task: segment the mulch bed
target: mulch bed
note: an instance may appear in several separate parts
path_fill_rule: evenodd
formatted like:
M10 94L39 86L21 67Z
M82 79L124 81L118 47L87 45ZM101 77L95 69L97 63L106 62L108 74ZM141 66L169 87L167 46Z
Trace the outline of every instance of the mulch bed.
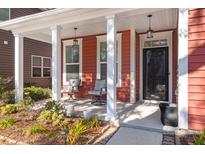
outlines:
M53 145L60 145L64 144L64 139L62 135L61 134L61 128L56 126L52 126L51 124L44 124L40 123L37 119L41 111L40 110L36 111L26 109L18 112L14 114L4 115L0 115L0 120L4 119L8 117L11 117L15 119L15 122L13 126L9 128L5 129L0 129L0 144L22 144ZM103 134L104 131L109 127L108 123L102 122L100 122L100 127L97 129L90 130L80 137L77 144L92 144L96 138ZM30 127L31 126L35 124L35 125L40 124L44 126L45 126L46 130L45 132L37 134L31 136L27 136L25 132L26 128ZM73 125L72 124L81 119L83 119L79 117L67 117L69 127ZM9 142L9 140L12 140L16 142Z
M187 135L182 135L178 136L179 143L182 145L194 145L193 141L193 137L196 135L193 134L185 134Z

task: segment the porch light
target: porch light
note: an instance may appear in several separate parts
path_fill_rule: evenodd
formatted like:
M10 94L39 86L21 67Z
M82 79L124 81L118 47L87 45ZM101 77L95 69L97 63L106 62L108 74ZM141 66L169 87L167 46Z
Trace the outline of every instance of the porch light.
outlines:
M75 35L75 37L73 41L73 45L72 48L76 48L74 47L78 46L78 40L76 39L76 35L77 27L74 27Z
M153 30L151 28L151 19L152 15L151 14L147 16L149 19L149 28L147 32L147 38L153 38Z

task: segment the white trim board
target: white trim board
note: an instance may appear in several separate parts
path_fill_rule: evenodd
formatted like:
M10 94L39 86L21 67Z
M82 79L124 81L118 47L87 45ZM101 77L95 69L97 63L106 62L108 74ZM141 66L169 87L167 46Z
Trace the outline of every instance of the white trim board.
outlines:
M188 9L186 8L180 8L179 10L178 29L178 72L178 127L182 129L188 129Z
M130 103L136 103L136 31L133 27L130 31Z
M70 40L64 40L63 43L63 85L68 85L68 82L66 80L66 67L65 63L66 57L65 53L66 51L66 46L74 45L73 44L73 39L68 39ZM79 50L80 48L79 53L80 51L79 56L80 56L79 59L80 60L79 63L80 64L79 73L80 80L82 81L82 38L78 38L80 39L77 39L79 44Z
M147 35L145 34L140 34L140 72L140 85L139 87L140 101L146 101L154 103L158 103L162 101L148 100L144 100L143 97L143 55L144 43L146 41L158 40L163 39L167 39L168 46L161 46L163 47L168 47L169 57L169 89L169 98L168 102L171 103L172 101L172 81L172 54L173 50L172 43L172 39L173 31L165 31L163 32L158 32L153 34L153 38L151 38L147 39ZM160 47L160 46L156 47L156 48ZM151 48L153 48L152 46Z

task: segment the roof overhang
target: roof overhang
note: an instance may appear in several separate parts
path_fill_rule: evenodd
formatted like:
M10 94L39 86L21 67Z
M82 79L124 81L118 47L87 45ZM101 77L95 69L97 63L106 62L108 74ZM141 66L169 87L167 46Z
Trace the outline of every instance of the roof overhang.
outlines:
M10 20L0 23L0 29L10 30L14 32L15 33L22 33L38 29L42 29L50 27L57 25L62 25L75 22L97 18L111 15L128 11L133 10L134 9L92 9L94 8L88 9L81 9L77 8L73 9L67 9L61 8L63 9L56 9L43 12L18 18Z
M100 33L106 33L106 21L105 17L111 15L116 15L117 23L117 30L124 30L131 27L137 28L138 32L143 32L147 27L147 19L146 15L149 13L154 13L153 19L157 20L156 24L157 25L153 24L154 27L162 29L162 27L167 28L171 28L176 27L177 22L175 21L176 17L176 9L152 8L154 9L148 8L112 8L83 8L85 9L79 8L61 8L57 9L54 9L39 13L18 18L7 21L0 23L0 29L9 30L13 32L13 33L17 33L30 38L46 42L51 42L51 33L50 28L59 24L62 28L62 38L69 37L73 37L73 27L78 25L78 34L82 36L83 35L90 35ZM158 26L160 23L162 26Z

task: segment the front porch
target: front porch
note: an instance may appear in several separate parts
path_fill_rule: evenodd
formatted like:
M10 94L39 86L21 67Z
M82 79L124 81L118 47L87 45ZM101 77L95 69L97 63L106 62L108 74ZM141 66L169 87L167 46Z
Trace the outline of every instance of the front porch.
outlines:
M163 126L160 120L160 112L158 104L154 104L146 103L142 104L139 102L134 104L121 102L118 101L117 104L117 110L116 108L118 122L114 124L116 124L121 126L134 127L134 128L149 129L154 130L158 132L162 132L164 130L168 130L167 127L163 127ZM61 100L63 101L62 105L66 108L64 109L70 110L72 107L74 110L73 115L75 116L79 116L83 117L87 114L92 114L89 116L96 116L98 119L103 120L107 120L107 118L106 105L93 105L90 103L93 99L81 99L77 100L69 101L65 98Z
M48 42L52 44L52 100L62 100L61 89L66 88L67 84L67 80L70 76L79 78L82 81L81 90L79 94L82 98L86 98L87 91L88 87L94 87L95 80L104 78L107 82L106 106L97 107L92 105L86 101L78 101L71 103L81 115L85 111L90 110L101 118L114 122L119 120L121 124L139 124L140 127L149 126L157 129L161 129L158 106L154 104L140 104L146 101L144 89L146 88L143 83L145 79L143 75L143 58L144 48L150 48L165 47L169 49L168 51L169 58L167 58L166 78L167 84L160 87L165 86L166 95L162 100L171 103L176 102L175 92L178 84L180 87L184 87L177 82L177 70L184 70L183 66L184 62L178 63L182 55L178 54L178 31L185 27L184 25L178 26L178 15L183 15L183 13L177 9L55 9L43 13L15 19L7 22L0 27L12 31L15 37L15 75L16 101L23 100L23 81L24 77L23 68L23 37L26 37L42 41ZM77 61L69 60L68 52L69 54L69 47L75 38L73 30L73 27L78 27L78 32L79 48ZM180 127L187 127L188 120L187 119L187 107L182 104L179 109L179 123ZM154 33L154 38L146 39L146 32L148 28L147 17L148 14L153 14L153 20L152 27L156 33ZM101 56L101 50L106 50L106 56L103 60ZM105 43L105 46L101 48L101 43ZM122 101L130 103L116 103ZM105 70L104 64L108 66ZM164 44L160 42L166 40ZM178 97L179 101L183 97ZM143 122L139 121L144 118ZM71 68L70 66L76 66Z

